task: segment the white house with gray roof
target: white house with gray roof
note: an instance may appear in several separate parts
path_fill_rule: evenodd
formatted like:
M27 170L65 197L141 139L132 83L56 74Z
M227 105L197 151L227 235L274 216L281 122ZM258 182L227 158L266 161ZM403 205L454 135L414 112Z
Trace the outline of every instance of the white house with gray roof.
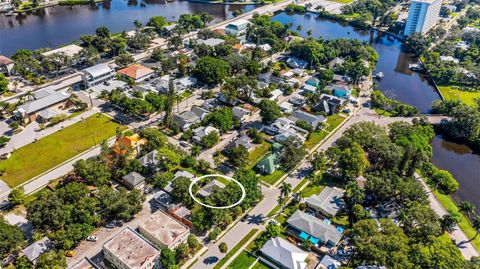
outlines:
M208 115L209 111L200 107L193 107L190 111L186 111L178 115L177 114L173 115L173 119L179 126L182 131L186 131L188 129L193 125L196 123L200 122L202 120Z
M56 106L62 109L64 109L70 96L71 95L66 92L45 91L36 95L39 98L37 99L19 106L14 112L14 116L27 122L35 121L39 113L42 111Z
M282 269L303 269L307 268L307 261L308 253L302 250L281 237L275 237L266 242L260 251L262 255L260 255L259 259L268 265L273 268Z
M311 196L306 200L306 204L308 208L319 214L325 215L327 217L334 217L341 208L343 207L344 203L343 197L345 192L344 190L330 187L326 186L320 194Z
M307 240L311 241L315 245L324 245L328 247L332 247L338 244L338 243L342 237L342 233L336 229L336 227L330 224L328 224L317 218L302 211L298 210L287 220L287 232L292 235L301 240Z
M130 172L130 173L122 177L122 182L127 188L132 189L140 189L144 187L145 181L145 177L136 172Z
M45 237L40 240L36 242L33 243L24 249L22 250L22 254L27 257L28 260L34 264L35 264L39 256L51 249L53 248L53 244L51 242L48 237Z
M112 79L115 77L115 71L111 68L110 68L108 64L102 63L103 64L98 64L85 69L81 71L82 73L82 79L87 89L88 88L89 88L99 84L103 83Z
M326 122L327 119L323 116L319 115L315 115L299 110L297 110L288 118L295 122L301 121L305 121L308 124L314 129L317 129L321 123Z

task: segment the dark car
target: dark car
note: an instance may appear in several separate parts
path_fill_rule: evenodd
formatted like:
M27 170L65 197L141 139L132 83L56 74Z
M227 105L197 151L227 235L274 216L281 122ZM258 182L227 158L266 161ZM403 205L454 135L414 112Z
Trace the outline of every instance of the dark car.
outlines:
M218 260L218 257L214 256L210 256L210 257L204 259L204 264L212 264L218 262L219 258Z

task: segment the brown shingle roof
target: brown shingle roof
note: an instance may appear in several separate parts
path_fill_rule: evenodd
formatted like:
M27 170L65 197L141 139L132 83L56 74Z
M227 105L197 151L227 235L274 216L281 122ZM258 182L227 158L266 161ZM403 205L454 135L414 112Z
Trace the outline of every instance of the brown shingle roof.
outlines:
M5 56L1 55L0 56L0 66L7 65L13 63L13 60L12 60Z
M155 71L147 67L137 64L133 64L118 71L118 73L129 77L134 79L138 79L149 75L153 73Z

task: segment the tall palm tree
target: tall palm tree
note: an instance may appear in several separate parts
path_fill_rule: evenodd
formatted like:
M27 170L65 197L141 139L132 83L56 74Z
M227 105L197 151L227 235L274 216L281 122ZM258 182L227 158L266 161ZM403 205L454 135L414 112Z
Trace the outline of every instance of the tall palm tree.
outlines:
M285 182L284 181L280 187L281 195L281 196L285 198L289 196L292 190L292 185L289 183Z
M475 207L471 202L467 201L464 201L460 203L458 207L460 212L465 215L470 219L471 215L475 212Z
M472 223L472 227L476 230L476 233L474 237L469 240L470 241L475 240L478 235L480 231L480 216L476 216Z
M143 25L142 24L139 20L136 20L132 23L134 23L135 28L137 31L141 29Z
M443 231L449 232L449 233L453 232L455 228L454 228L456 224L458 221L456 218L449 214L447 214L443 216L440 221Z

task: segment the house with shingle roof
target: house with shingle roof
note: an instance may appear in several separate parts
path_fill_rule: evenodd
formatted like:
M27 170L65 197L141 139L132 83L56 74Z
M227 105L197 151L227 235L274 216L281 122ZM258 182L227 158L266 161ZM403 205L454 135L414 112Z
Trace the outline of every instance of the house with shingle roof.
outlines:
M39 256L53 248L53 243L50 241L48 237L45 237L41 239L40 240L33 243L24 249L22 250L22 254L27 257L27 258L31 263L35 264Z
M318 214L321 214L325 216L330 218L335 216L338 212L344 205L343 198L345 191L340 189L329 187L327 186L322 190L320 194L309 197L306 201L307 207Z

